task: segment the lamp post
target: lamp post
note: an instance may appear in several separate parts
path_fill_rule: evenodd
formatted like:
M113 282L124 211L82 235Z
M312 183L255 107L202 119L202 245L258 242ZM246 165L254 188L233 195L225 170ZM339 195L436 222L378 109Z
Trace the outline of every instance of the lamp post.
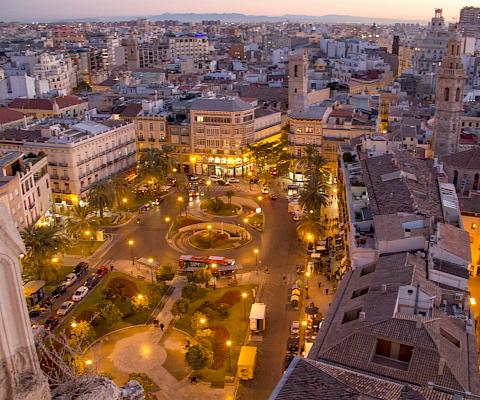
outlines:
M210 194L210 187L212 182L210 179L206 181L207 191L208 197Z
M170 221L170 217L166 216L164 220L165 220L165 223L169 223Z
M128 243L130 250L130 252L132 260L132 265L135 265L134 251L133 246L134 245L134 241L130 239L129 241L128 239Z
M246 311L246 302L247 294L246 292L242 292L243 305L244 315L244 319L247 320Z
M305 275L306 277L306 297L307 301L309 298L309 294L308 290L309 284L309 277L311 276L311 272L310 271L306 271Z
M247 232L247 224L249 223L249 219L248 218L244 218L243 220L244 224L245 238L246 241L248 237Z
M251 192L252 188L251 183L252 172L250 171L246 174L248 175L249 183L249 189Z
M153 260L154 262L153 258L149 257L148 259L149 267L150 265L151 275L151 279L152 283L154 282L153 269Z
M181 214L183 212L184 200L185 199L181 196L178 196L177 201L179 202L181 210Z
M259 249L255 248L257 249L254 249L255 259L255 264L257 271L257 275L258 273L258 259Z
M228 372L231 373L231 357L230 350L232 343L229 339L226 343L228 351Z
M92 242L91 238L92 232L91 234L90 230L86 230L85 233L85 237L86 235L88 242L89 240L89 245L90 255L92 252Z

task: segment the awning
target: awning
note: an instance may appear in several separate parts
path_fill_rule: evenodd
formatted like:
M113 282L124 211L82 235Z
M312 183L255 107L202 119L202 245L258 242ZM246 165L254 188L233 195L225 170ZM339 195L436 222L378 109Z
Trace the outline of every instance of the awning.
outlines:
M31 281L27 282L24 286L24 295L28 297L35 293L41 289L45 286L46 282L42 280L37 280L35 281Z

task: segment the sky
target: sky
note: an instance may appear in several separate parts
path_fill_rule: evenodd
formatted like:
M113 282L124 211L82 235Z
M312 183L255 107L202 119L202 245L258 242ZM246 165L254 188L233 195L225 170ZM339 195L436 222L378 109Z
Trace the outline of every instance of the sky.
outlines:
M447 22L453 22L453 18L458 18L459 10L465 5L480 6L480 0L295 0L179 0L49 0L0 0L0 20L8 21L15 20L27 21L109 16L142 16L155 15L167 12L223 13L234 12L247 14L275 16L289 14L316 15L337 14L358 16L429 20L433 14L435 8L443 8Z

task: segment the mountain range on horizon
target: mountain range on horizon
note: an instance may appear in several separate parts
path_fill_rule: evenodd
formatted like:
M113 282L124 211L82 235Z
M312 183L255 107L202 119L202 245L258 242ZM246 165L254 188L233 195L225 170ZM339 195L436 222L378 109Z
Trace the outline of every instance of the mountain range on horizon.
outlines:
M53 21L43 21L46 22L94 22L106 21L110 22L121 21L127 21L139 18L147 18L152 21L175 20L182 22L200 22L206 20L220 20L223 22L278 22L289 21L293 22L332 23L357 23L361 24L368 23L388 24L401 23L414 23L425 24L426 20L410 20L390 18L354 16L346 15L336 15L332 14L320 16L296 15L287 14L280 16L273 16L251 15L240 13L161 13L163 14L144 16L112 16L62 19Z

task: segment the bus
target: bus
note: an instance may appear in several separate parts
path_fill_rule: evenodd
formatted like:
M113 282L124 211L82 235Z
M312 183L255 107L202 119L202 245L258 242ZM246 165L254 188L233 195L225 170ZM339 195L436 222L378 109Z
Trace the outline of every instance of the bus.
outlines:
M235 260L223 257L217 256L204 256L182 255L179 259L179 266L181 272L193 272L197 270L202 268L206 268L210 270L213 275L229 275L233 272L241 269L241 265L237 264Z

